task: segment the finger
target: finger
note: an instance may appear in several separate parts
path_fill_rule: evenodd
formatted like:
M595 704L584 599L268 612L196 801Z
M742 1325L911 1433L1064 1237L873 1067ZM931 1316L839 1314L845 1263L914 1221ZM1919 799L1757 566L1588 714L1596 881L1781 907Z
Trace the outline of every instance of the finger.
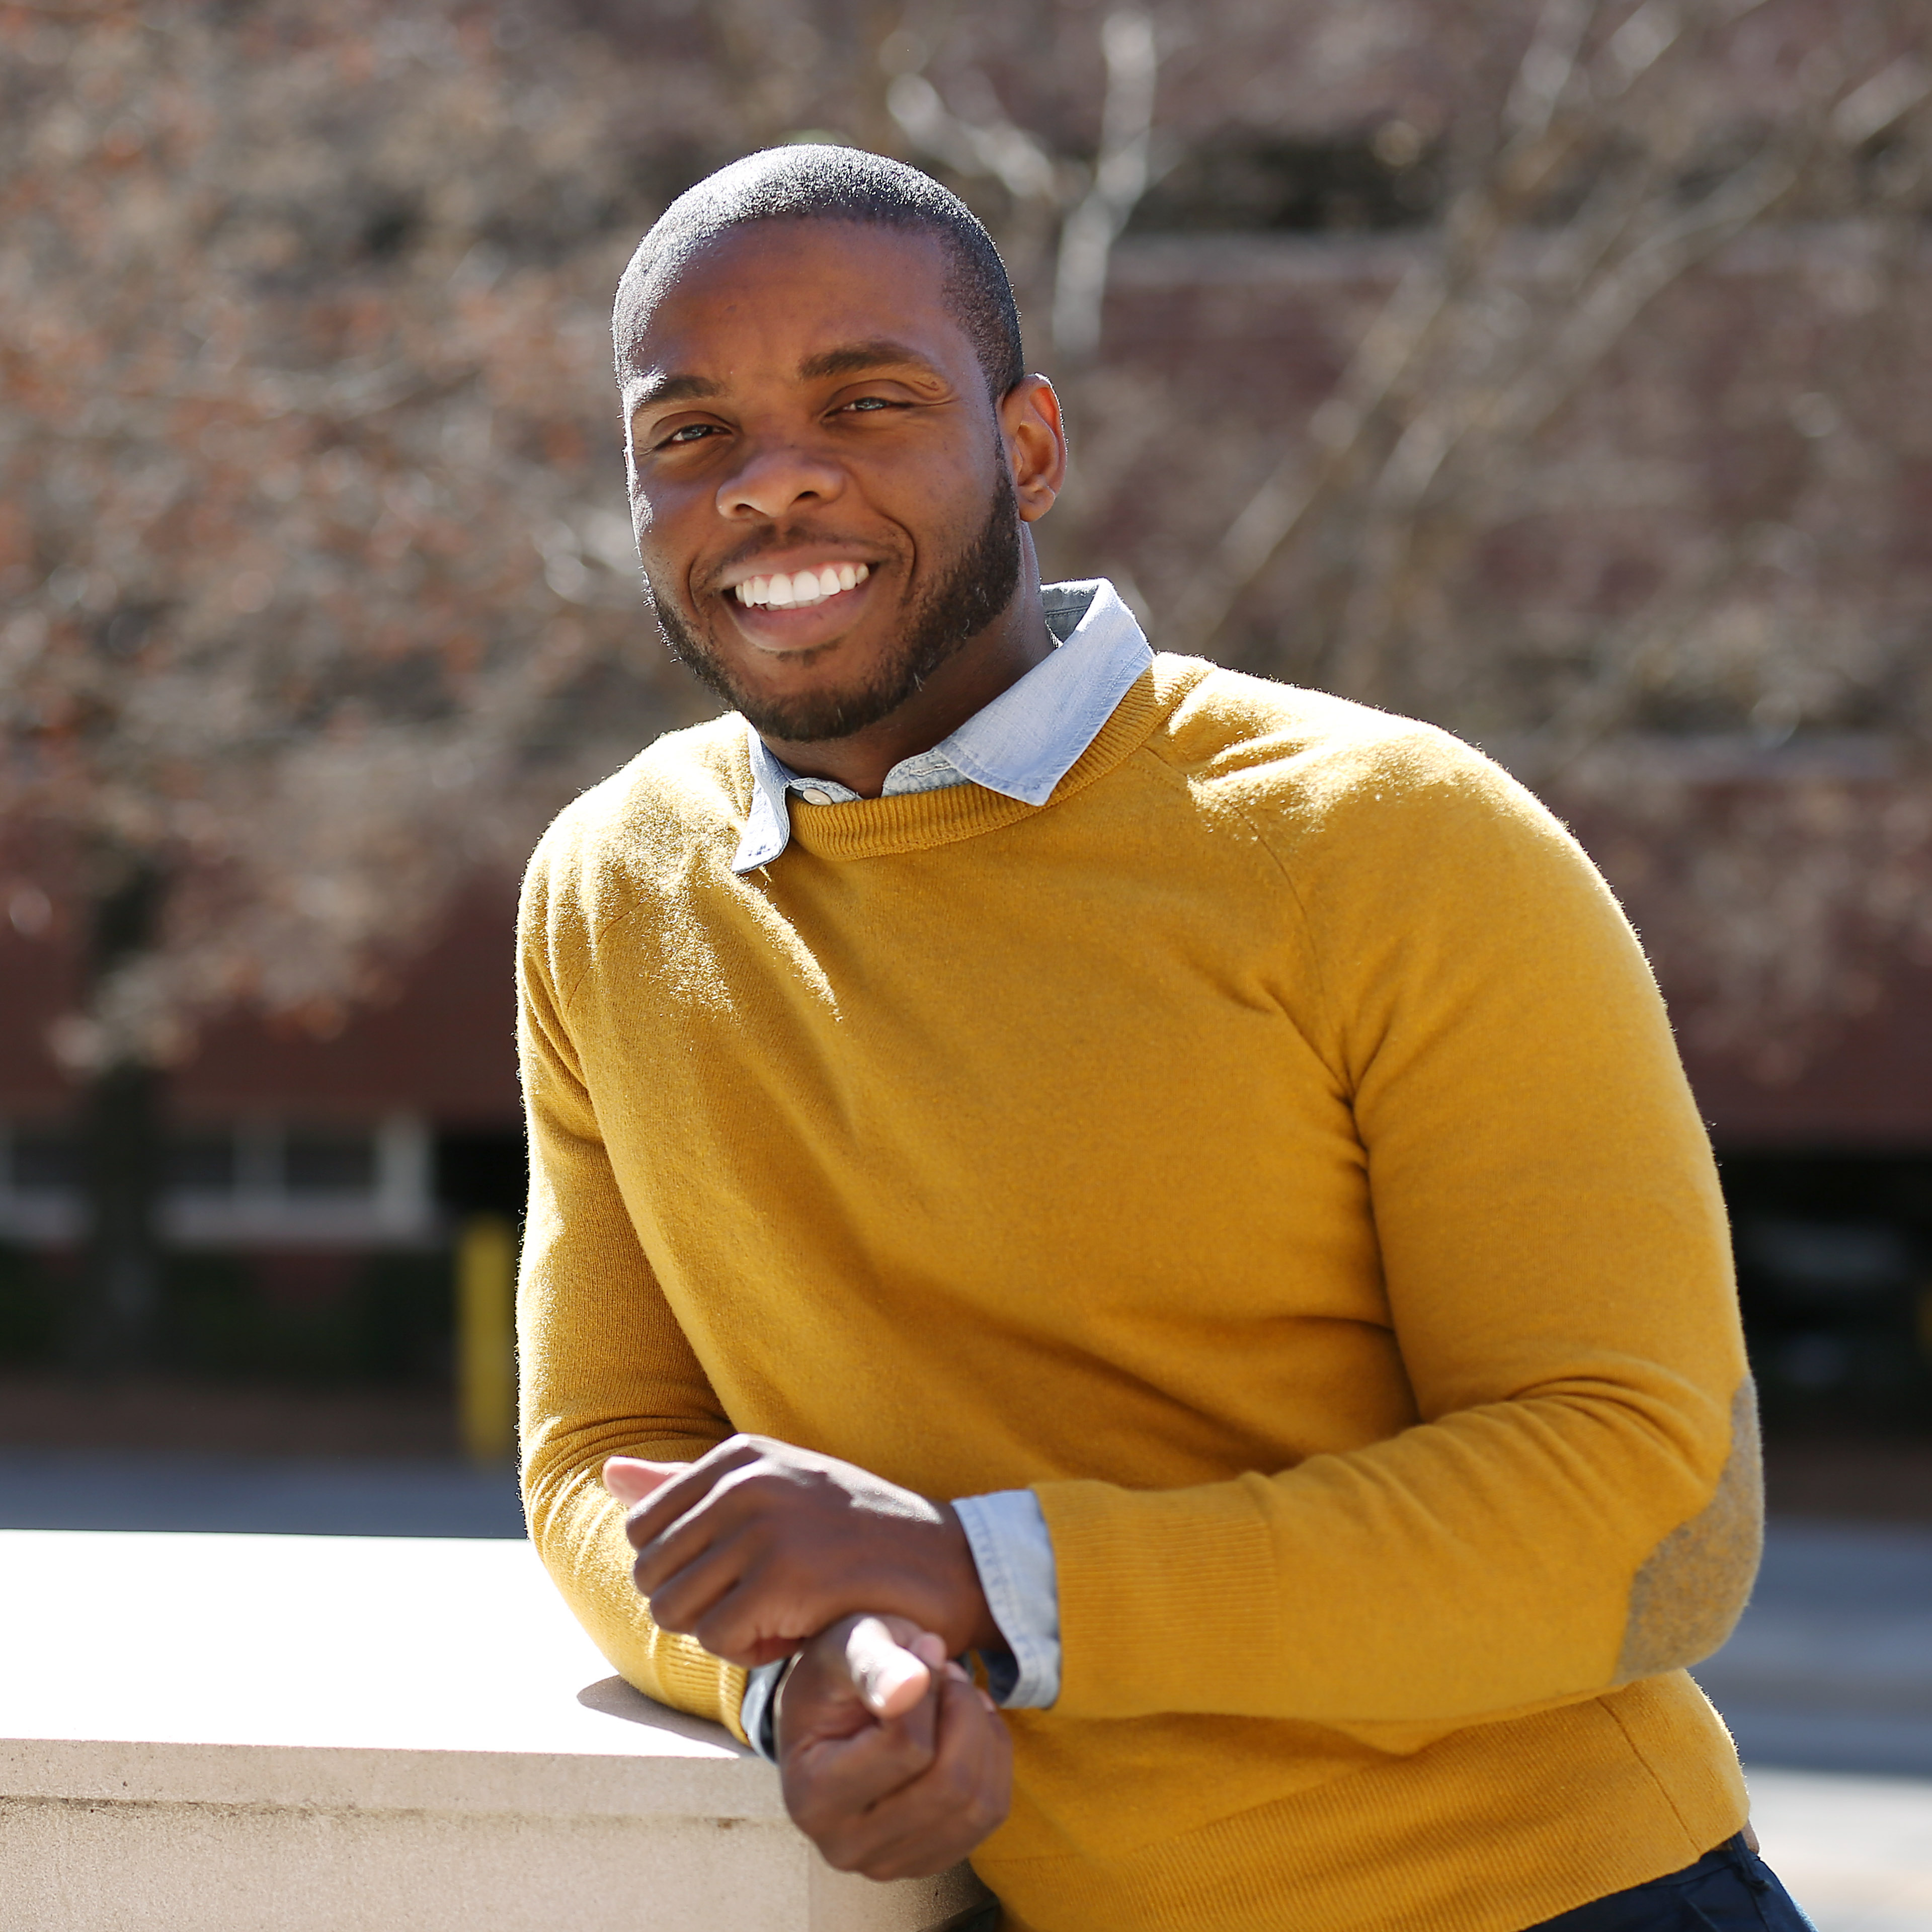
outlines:
M646 1594L653 1594L712 1552L735 1540L746 1540L747 1550L764 1548L770 1540L769 1526L761 1528L754 1520L756 1515L714 1488L710 1496L654 1538L640 1537L636 1512L627 1524L627 1534L636 1552L632 1568L638 1587ZM812 1629L820 1628L827 1619L822 1618Z
M882 1724L862 1715L861 1728L848 1734L814 1736L786 1751L781 1762L781 1784L788 1810L796 1824L822 1845L859 1831L873 1808L917 1780L933 1763L936 1742L928 1706L920 1706L905 1718Z
M854 1698L842 1704L830 1701L809 1712L795 1712L790 1730L781 1740L784 1761L799 1768L806 1782L825 1792L838 1809L858 1814L919 1775L932 1763L938 1747L938 1699L931 1694L898 1718L879 1720Z
M824 1608L808 1592L802 1594L781 1569L775 1570L754 1526L722 1536L671 1576L652 1582L644 1555L638 1556L632 1572L638 1588L646 1596L653 1618L662 1628L692 1636L711 1654L750 1669L796 1652L824 1626Z
M757 1451L740 1443L710 1452L696 1462L682 1466L653 1466L674 1470L672 1478L653 1487L641 1502L632 1506L626 1519L626 1534L633 1548L640 1550L704 1501L717 1484L734 1468L756 1459Z
M801 1827L817 1839L825 1832L842 1830L873 1804L916 1777L932 1762L937 1743L938 1696L930 1694L899 1718L880 1720L868 1711L844 1656L848 1640L860 1618L849 1618L830 1628L808 1642L781 1690L777 1717L781 1776L788 1810Z
M896 1718L909 1712L926 1696L933 1682L938 1660L929 1665L915 1651L901 1644L880 1618L868 1616L858 1620L845 1640L844 1661L851 1680L868 1708L881 1719Z
M633 1564L633 1579L640 1592L647 1598L653 1619L666 1630L694 1635L739 1584L754 1556L742 1536L727 1534L698 1551L668 1575L653 1568L647 1554L640 1554ZM725 1627L744 1622L743 1618L727 1619L709 1634L730 1644L736 1632ZM812 1634L808 1628L797 1632L795 1642Z
M650 1462L640 1458L610 1457L604 1464L601 1478L608 1492L628 1508L638 1504L663 1484L681 1474L689 1466L683 1463Z
M1004 1816L1010 1778L1011 1740L1006 1726L970 1679L947 1678L940 1681L935 1702L935 1748L932 1768L907 1795L909 1814L916 1804L929 1803L939 1818L979 1812L982 1815L980 1833L992 1827L982 1819L988 1804L997 1800L999 1817Z
M928 1766L916 1777L862 1810L835 1812L819 1840L829 1859L842 1869L856 1870L876 1880L930 1875L958 1862L1003 1822L1010 1801L1011 1745L1004 1723L986 1712L976 1688L949 1678L940 1681L938 1745Z
M848 1640L863 1618L848 1616L805 1641L780 1688L776 1710L776 1736L781 1761L826 1740L842 1740L865 1731L901 1732L912 1736L928 1756L934 1736L938 1700L931 1695L899 1718L880 1719L867 1705L846 1656ZM906 1620L890 1616L873 1619L903 1646L925 1634ZM866 1794L865 1802L880 1794L876 1791Z
M1010 1776L1012 1753L1011 1734L997 1706L986 1692L962 1672L958 1679L947 1681L942 1688L938 1712L942 1756L953 1745L982 1750L988 1769Z
M1010 1803L1011 1742L1006 1725L983 1708L976 1687L946 1682L941 1690L938 1749L928 1770L875 1808L873 1823L879 1835L864 1869L869 1876L885 1879L931 1876L963 1859L1004 1821Z

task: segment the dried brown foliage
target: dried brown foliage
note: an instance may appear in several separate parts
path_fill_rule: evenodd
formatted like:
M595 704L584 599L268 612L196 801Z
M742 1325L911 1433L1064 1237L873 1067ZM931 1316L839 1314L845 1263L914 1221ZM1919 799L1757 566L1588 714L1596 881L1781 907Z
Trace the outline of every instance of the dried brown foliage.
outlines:
M330 1020L373 986L478 863L510 862L559 798L698 701L664 667L637 606L605 376L608 294L636 233L679 186L736 152L806 132L862 141L929 166L980 208L1012 262L1036 356L1070 393L1077 481L1047 530L1056 568L1117 574L1146 609L1158 639L1436 718L1486 742L1602 835L1661 959L1722 1026L1798 1039L1799 1017L1857 1004L1856 948L1924 920L1932 398L1925 350L1928 47L1912 0L1210 0L1141 8L829 0L580 0L565 10L426 1L200 4L0 7L0 700L8 746L0 815L63 827L98 892L132 867L174 879L165 946L118 974L68 1047L77 1061L167 1054L194 1012L239 998ZM1182 286L1216 245L1184 232L1239 204L1257 152L1344 141L1408 214L1390 232L1228 242L1286 344L1279 382L1120 334L1152 277Z
M1078 502L1089 542L1132 576L1164 639L1438 722L1486 744L1597 839L1701 1042L1744 1049L1765 1078L1789 1078L1838 1019L1874 1003L1883 956L1932 952L1932 559L1923 534L1932 481L1932 23L1914 6L1549 2L1477 62L1460 95L1418 90L1378 138L1442 157L1442 218L1425 233L1310 248L1282 296L1332 347L1338 375L1294 429L1202 384L1177 421L1172 382L1125 370L1100 388L1121 424ZM1120 484L1165 469L1166 486L1150 507Z
M512 863L557 796L664 722L683 695L641 647L633 556L610 450L604 313L623 248L614 214L639 198L608 126L638 103L581 38L513 53L479 14L453 7L0 8L0 304L7 346L0 368L0 572L10 612L0 630L1 813L63 828L82 899L143 868L172 878L165 946L116 974L90 1024L68 1030L69 1058L166 1057L189 1016L238 998L308 1012L324 1028L423 932L479 863ZM666 72L656 111L676 125L678 76Z

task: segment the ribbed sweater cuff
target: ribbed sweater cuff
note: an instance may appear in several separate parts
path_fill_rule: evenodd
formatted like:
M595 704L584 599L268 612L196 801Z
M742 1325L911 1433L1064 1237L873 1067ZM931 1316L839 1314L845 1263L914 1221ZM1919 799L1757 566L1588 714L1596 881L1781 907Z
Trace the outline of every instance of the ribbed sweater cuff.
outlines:
M1258 1714L1257 1696L1280 1667L1284 1621L1268 1520L1244 1480L1182 1490L1137 1491L1084 1480L1036 1486L1051 1534L1058 1574L1062 1648L1061 1692L1056 1708L1064 1716L1114 1718L1165 1712Z

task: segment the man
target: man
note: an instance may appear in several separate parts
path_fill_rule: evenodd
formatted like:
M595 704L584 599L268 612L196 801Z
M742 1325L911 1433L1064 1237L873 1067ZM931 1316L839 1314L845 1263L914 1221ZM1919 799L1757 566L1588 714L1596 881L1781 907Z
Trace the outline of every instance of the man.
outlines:
M1024 1932L1379 1932L1800 1923L1745 1839L1745 1796L1729 1738L1682 1669L1722 1642L1746 1597L1759 1548L1755 1432L1713 1166L1642 956L1603 884L1563 830L1493 766L1435 730L1150 651L1106 585L1040 586L1030 538L1066 462L1057 400L1024 368L1004 271L976 221L916 171L854 152L802 146L752 157L691 190L645 238L620 286L614 322L634 524L652 605L668 644L734 713L664 740L562 814L532 861L522 919L523 1041L533 1170L520 1309L526 1492L534 1538L566 1599L619 1670L650 1694L730 1724L778 1759L790 1812L836 1864L883 1878L973 1863Z

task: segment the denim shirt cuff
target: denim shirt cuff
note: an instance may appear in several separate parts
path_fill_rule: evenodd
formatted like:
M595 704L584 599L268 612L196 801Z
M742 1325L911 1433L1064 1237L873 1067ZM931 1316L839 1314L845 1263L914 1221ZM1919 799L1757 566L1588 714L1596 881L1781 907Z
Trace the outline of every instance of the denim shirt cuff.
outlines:
M956 1499L953 1503L969 1543L993 1620L1006 1641L1008 1653L985 1657L990 1693L1001 1706L1018 1708L1047 1708L1057 1700L1060 1685L1060 1648L1056 1568L1052 1542L1038 1498L1029 1490L1010 1490Z

